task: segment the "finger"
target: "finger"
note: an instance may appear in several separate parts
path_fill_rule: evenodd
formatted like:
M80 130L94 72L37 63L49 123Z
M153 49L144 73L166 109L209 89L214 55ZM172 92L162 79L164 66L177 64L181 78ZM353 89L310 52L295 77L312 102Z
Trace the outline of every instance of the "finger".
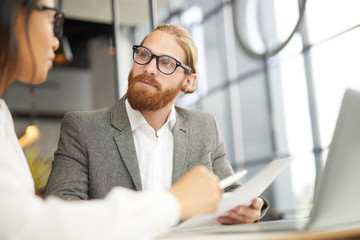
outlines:
M229 217L233 219L235 222L242 223L252 223L257 220L258 220L257 215L255 212L251 211L246 211L246 214L238 213L235 211L230 211L229 213Z
M252 223L250 222L246 222L237 220L228 216L223 216L218 218L218 222L223 224L230 225L243 224L248 223Z
M229 224L227 225L233 224L233 219L229 217L225 216L221 216L223 217L218 217L218 222L224 224Z
M251 207L239 206L237 208L236 206L234 213L237 215L245 217L243 218L248 218L253 220L251 221L255 221L259 219L260 219L261 213L260 209L255 209ZM230 209L229 214L229 216L232 217L230 214L232 214Z
M264 203L264 200L261 198L255 198L255 200L254 198L250 207L257 209L259 209L259 211L262 207Z
M218 222L224 224L243 224L252 223L253 221L253 220L243 216L238 215L240 216L233 217L227 216L223 216L218 218Z

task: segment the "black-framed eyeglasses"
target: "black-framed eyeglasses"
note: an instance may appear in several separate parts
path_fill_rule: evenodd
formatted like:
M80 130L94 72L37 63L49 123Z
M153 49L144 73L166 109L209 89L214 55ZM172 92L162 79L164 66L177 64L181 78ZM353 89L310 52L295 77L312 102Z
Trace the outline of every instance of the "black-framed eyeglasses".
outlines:
M58 38L59 40L62 36L63 32L63 24L65 16L63 12L60 9L56 8L49 7L39 4L37 4L36 7L37 10L43 11L48 10L55 11L54 21L53 22L53 26L54 36Z
M140 65L145 65L149 63L155 56L156 60L156 65L159 71L164 74L166 75L170 75L178 68L176 67L180 67L184 69L186 73L190 73L192 72L191 68L172 57L167 55L164 55L158 56L152 53L151 50L146 47L138 45L134 45L133 48L133 58L134 62Z

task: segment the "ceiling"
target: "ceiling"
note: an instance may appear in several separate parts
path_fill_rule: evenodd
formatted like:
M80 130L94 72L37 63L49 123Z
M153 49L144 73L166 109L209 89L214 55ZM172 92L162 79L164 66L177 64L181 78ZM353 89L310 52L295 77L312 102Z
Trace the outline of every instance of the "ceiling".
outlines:
M66 18L84 21L109 24L112 22L112 0L62 0L62 8L66 14ZM150 16L149 0L118 0L119 4L120 24L134 26L141 24L149 20ZM161 9L169 3L169 0L157 0L157 10Z

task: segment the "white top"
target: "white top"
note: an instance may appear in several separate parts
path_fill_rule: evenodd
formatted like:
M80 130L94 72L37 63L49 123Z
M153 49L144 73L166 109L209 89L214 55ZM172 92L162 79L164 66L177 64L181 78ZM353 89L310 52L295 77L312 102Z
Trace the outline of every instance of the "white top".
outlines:
M142 190L166 190L170 188L172 181L173 157L173 136L172 129L176 121L175 110L174 105L169 115L165 124L156 132L147 122L140 112L132 108L126 99L125 103L133 135L137 157L139 165L142 184Z
M104 200L100 200L65 202L54 197L43 200L34 194L34 184L25 158L15 133L12 117L4 101L0 97L0 239L22 239L33 240L50 239L54 240L79 239L95 240L104 239L150 239L178 222L180 215L180 205L174 196L167 192L138 192L118 187L113 189Z

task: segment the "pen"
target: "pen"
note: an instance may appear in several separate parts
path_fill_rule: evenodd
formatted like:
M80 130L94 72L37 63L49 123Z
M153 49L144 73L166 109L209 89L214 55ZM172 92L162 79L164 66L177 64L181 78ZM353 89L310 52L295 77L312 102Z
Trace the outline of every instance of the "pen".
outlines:
M243 177L247 174L247 170L243 170L241 171L236 173L224 179L219 182L219 187L223 189L229 186L237 181Z

